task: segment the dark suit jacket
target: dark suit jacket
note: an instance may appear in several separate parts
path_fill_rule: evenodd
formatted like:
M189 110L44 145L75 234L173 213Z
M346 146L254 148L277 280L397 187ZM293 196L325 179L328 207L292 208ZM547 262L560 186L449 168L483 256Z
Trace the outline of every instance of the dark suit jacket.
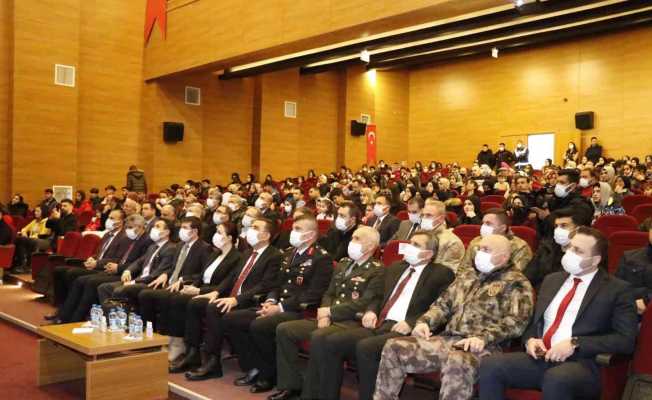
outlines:
M386 242L390 240L394 234L398 229L400 224L400 220L391 214L386 215L378 228L380 235L380 242L381 246L385 246ZM375 216L368 221L368 226L373 227L377 219Z
M652 244L645 247L625 252L619 263L617 271L615 275L618 278L630 283L633 287L632 292L634 299L643 299L646 304L652 300Z
M406 322L412 327L414 327L417 319L428 310L430 306L446 289L455 279L455 275L451 269L440 264L429 263L424 269L412 295L406 316ZM373 311L378 317L382 309L389 299L394 289L398 284L403 273L410 265L404 261L399 261L388 267L384 276L384 283L382 292L378 293L368 307L366 311Z
M271 290L277 285L277 278L282 259L282 255L279 250L270 245L258 256L250 272L242 285L241 292L236 298L238 302L238 307L242 308L254 305L254 296L267 294ZM218 284L217 289L221 297L228 297L250 257L253 250L250 249L243 254L239 265L232 270L228 277Z
M113 239L104 253L102 255L102 249L105 243L110 240L109 233L105 234L102 238L94 256L93 257L97 262L95 269L103 271L105 265L109 262L118 262L128 249L132 241L126 235L124 230L121 230L115 234L115 238Z
M234 246L220 263L220 264L212 274L208 284L203 284L203 276L207 268L220 256L221 252L219 251L213 251L209 256L207 264L202 267L202 270L197 279L192 283L195 287L200 288L200 294L208 293L217 289L218 285L231 274L231 272L241 264L241 254Z
M177 244L171 241L167 241L153 259L150 266L150 273L145 277L139 277L135 279L136 283L141 283L148 284L164 273L169 275L172 270L172 262L176 253L177 248ZM153 244L147 249L146 253L137 260L131 263L127 268L133 276L141 275L144 268L151 255L156 249L157 244Z
M419 228L418 226L413 229L413 223L408 220L400 221L398 229L394 234L390 240L399 240L406 241L410 239L411 235L408 236L409 233L414 234Z
M76 231L78 227L77 223L77 219L74 213L71 213L64 216L63 215L58 219L49 219L46 223L46 227L50 229L53 233L55 237L62 236L66 233L72 231Z
M346 232L339 231L336 227L330 228L325 237L320 238L318 242L331 256L334 260L338 261L345 257L348 257L348 246L351 240L353 233L358 227L354 226Z
M179 276L183 282L193 282L198 278L203 266L207 264L210 254L212 251L212 247L200 239L197 239L190 249L181 268ZM176 264L185 243L179 243L176 250L168 278L173 274Z
M144 233L134 241L132 241L133 245L130 252L128 246L127 249L119 259L115 261L119 263L117 273L120 274L133 262L140 258L147 250L152 243L153 243L148 234ZM128 254L126 253L128 250Z
M582 302L572 330L573 337L578 337L579 347L573 357L575 359L594 359L596 355L601 353L630 354L634 351L635 343L638 332L638 324L635 304L631 292L631 286L627 283L611 276L601 269L596 274L591 282ZM556 272L548 275L544 280L538 293L535 308L534 316L523 336L523 343L527 343L530 338L539 338L543 337L544 314L553 299L569 275L565 272Z

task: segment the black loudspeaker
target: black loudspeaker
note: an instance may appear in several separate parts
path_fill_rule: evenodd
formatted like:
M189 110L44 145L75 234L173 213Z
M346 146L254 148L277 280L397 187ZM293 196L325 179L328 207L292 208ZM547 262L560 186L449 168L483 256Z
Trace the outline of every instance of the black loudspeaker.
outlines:
M359 122L355 120L351 120L351 135L354 136L364 136L366 132L366 124L364 123Z
M587 112L580 112L575 114L575 121L576 129L583 130L589 130L594 128L594 111L589 111Z
M176 122L163 122L163 138L164 142L169 143L174 143L183 141L184 131L184 124Z

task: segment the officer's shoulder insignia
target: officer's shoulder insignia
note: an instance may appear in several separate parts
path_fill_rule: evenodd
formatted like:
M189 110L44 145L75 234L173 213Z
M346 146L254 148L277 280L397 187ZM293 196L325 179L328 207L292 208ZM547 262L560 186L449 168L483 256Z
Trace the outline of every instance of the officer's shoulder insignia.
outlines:
M300 266L311 266L312 264L312 260L310 259L300 264Z
M365 282L366 280L366 279L359 276L358 276L351 278L351 281L354 282Z
M504 287L504 283L502 282L494 282L489 285L487 292L489 296L495 296L502 291Z
M349 263L353 260L348 257L344 257L338 262L343 263Z

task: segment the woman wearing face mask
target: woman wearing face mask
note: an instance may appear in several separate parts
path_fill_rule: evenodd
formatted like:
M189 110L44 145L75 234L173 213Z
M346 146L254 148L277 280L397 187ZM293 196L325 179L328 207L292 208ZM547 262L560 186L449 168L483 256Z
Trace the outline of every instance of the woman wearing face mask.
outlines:
M167 319L161 322L168 327L168 336L183 338L186 331L185 324L194 325L203 319L205 309L209 302L218 298L219 294L217 290L218 285L236 268L241 264L241 253L234 247L238 237L237 226L227 221L218 226L212 240L215 251L209 256L207 264L202 267L202 271L194 281L189 284L185 284L181 290L171 295L169 299L168 308L162 317ZM191 367L200 364L199 348L196 344L202 341L194 339L191 343L186 343L186 356L170 364L170 372L175 373L184 371Z
M594 208L594 222L603 215L624 215L625 211L618 201L616 201L612 193L611 187L607 184L603 182L599 182L593 186L592 196L590 201Z
M297 209L297 205L296 202L292 196L288 196L290 197L286 197L279 209L281 220L285 221L287 219L292 217L293 212Z
M464 202L462 210L458 216L458 223L461 225L481 225L483 216L480 205L480 200L477 196L473 195L464 200Z
M618 203L622 203L623 198L633 194L631 191L631 181L629 177L623 176L616 176L613 187L614 198Z

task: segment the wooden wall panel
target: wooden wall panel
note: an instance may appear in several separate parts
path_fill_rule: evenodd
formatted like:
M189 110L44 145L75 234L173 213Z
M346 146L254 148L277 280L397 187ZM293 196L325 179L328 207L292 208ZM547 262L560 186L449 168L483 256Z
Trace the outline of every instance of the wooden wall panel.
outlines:
M395 161L408 160L408 129L409 107L409 73L405 71L391 71L383 72L379 71L376 75L375 107L377 130L377 156L378 160L382 159Z
M251 160L254 78L237 80L221 81L214 77L208 82L203 103L203 175L215 182L222 184L228 183L232 172L238 172L242 178L251 171Z
M5 202L9 199L10 195L11 161L11 110L13 55L13 1L2 1L0 4L0 172L0 202Z
M645 117L652 91L652 29L642 29L512 53L501 54L500 59L483 58L411 71L410 77L409 159L472 162L482 143L489 143L493 148L501 138L510 146L520 136L530 133L558 132L558 158L566 145L566 139L579 137L574 125L574 114L579 111L596 111L596 129L583 133L584 145L593 134L599 137L609 155L618 156L626 153L640 155L652 149L652 120Z
M121 0L107 0L99 8L95 2L82 2L80 42L79 93L78 186L87 190L95 185L101 188L110 183L118 186L125 185L125 176L129 166L143 161L139 156L139 150L148 148L148 144L140 141L140 113L142 82L142 60L143 48L142 25L145 11L140 2L125 2ZM152 170L141 164L147 175Z
M78 88L53 85L55 63L79 66L80 0L41 0L36 2L16 1L14 5L13 132L12 148L13 156L12 183L14 191L24 193L31 204L41 197L43 189L54 185L76 185L77 172Z
M360 66L355 66L346 69L346 76L345 135L344 133L345 145L345 151L344 160L345 164L351 168L357 168L366 162L366 139L363 135L358 137L350 135L350 120L359 120L361 114L366 114L370 115L372 121L376 121L375 106L375 99L376 75L375 71L365 72L364 67ZM383 129L379 125L378 130Z

